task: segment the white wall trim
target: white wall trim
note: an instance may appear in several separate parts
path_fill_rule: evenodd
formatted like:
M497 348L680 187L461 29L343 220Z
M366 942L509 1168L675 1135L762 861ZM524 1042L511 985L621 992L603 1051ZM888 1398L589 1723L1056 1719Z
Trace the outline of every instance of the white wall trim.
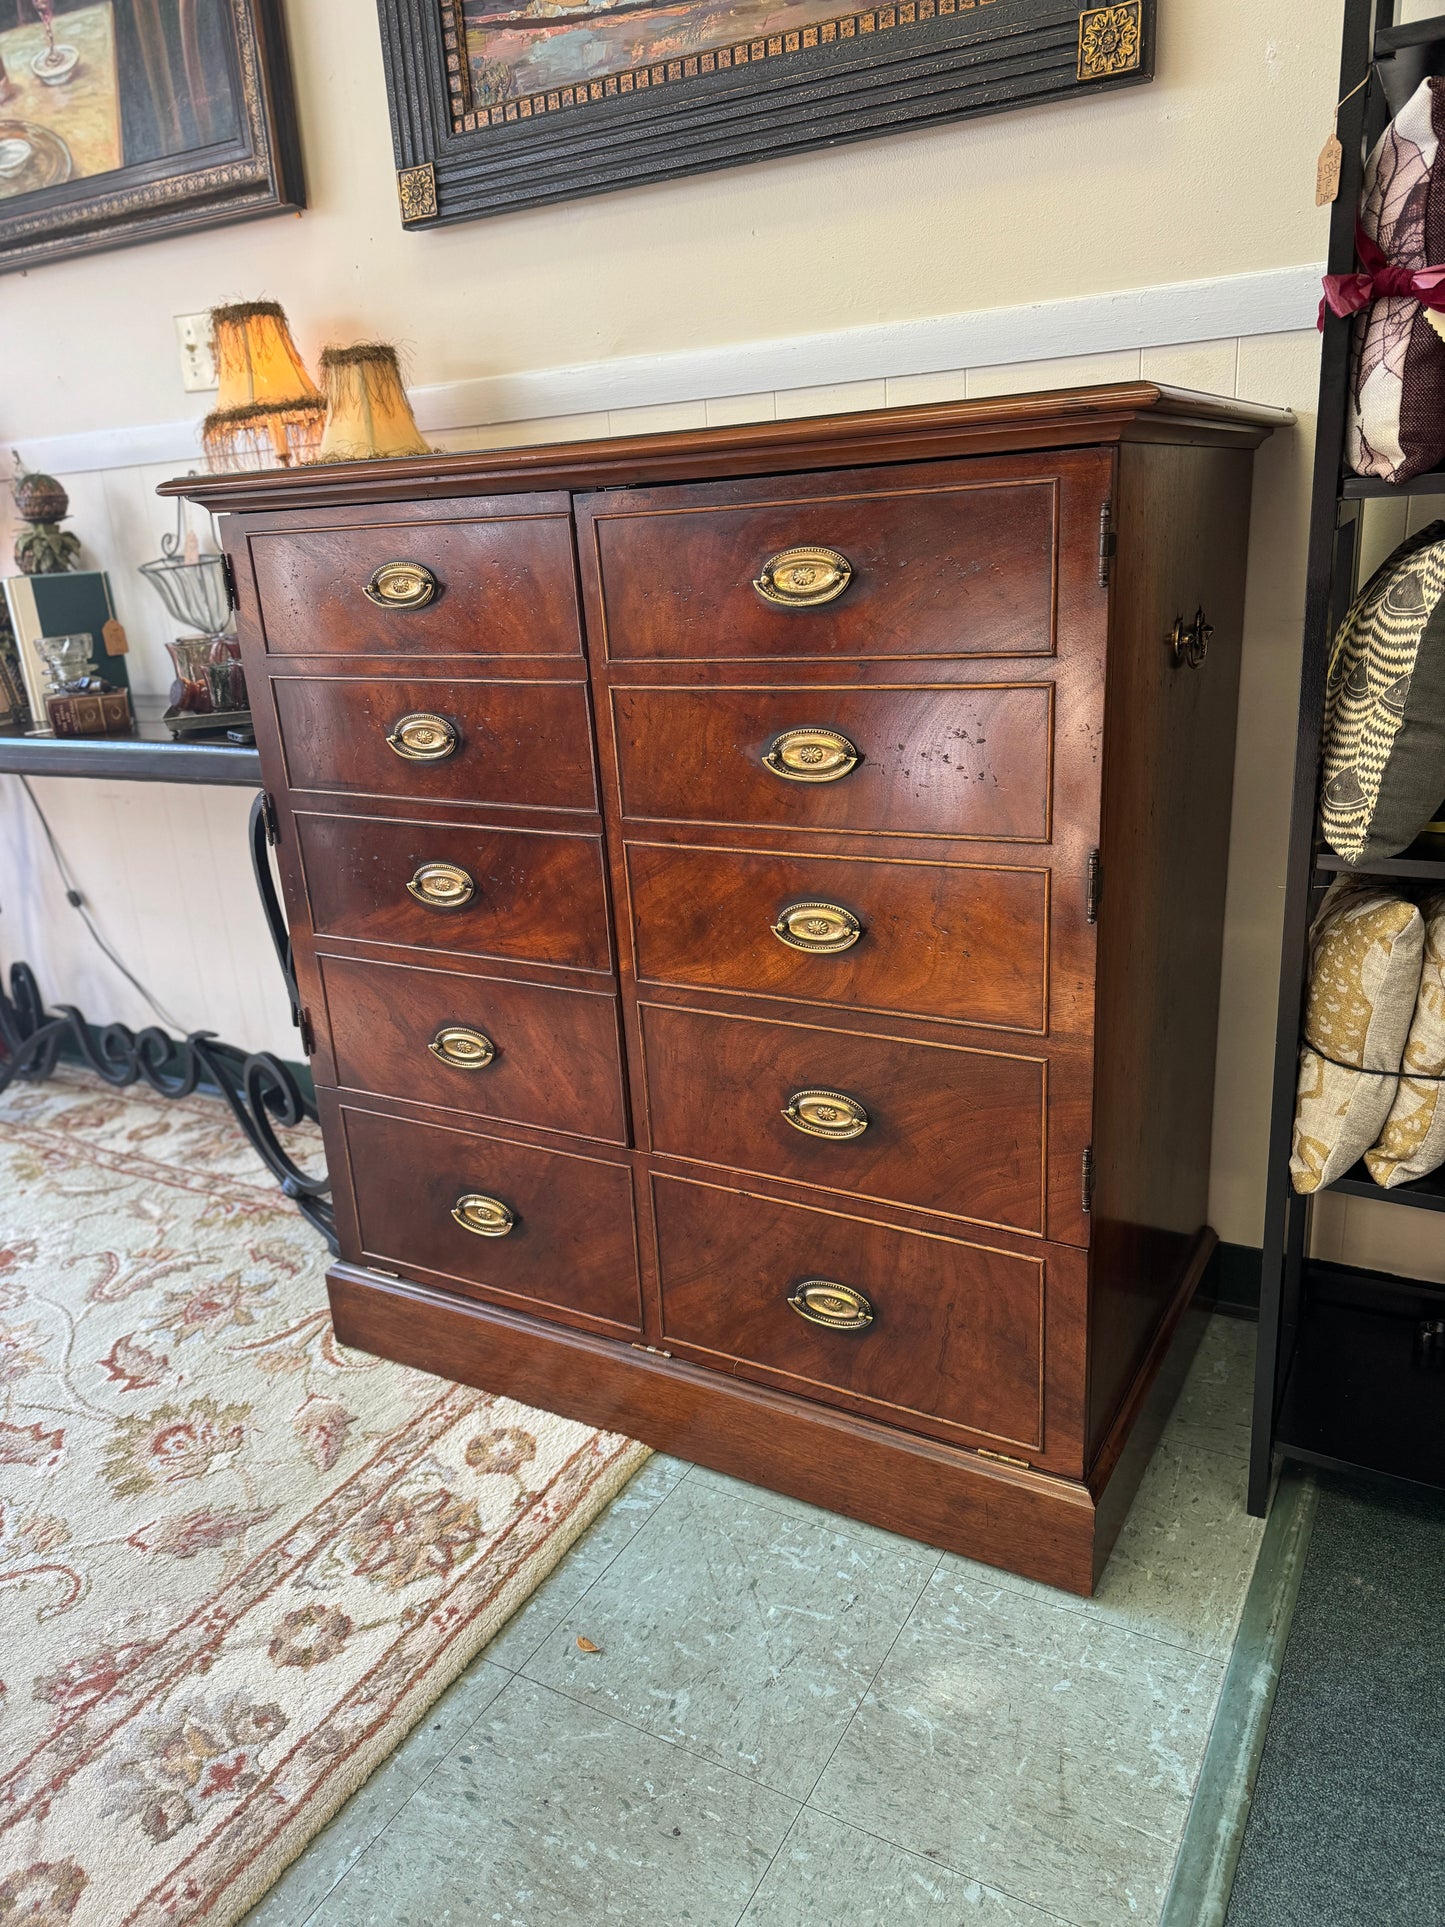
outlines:
M1294 331L1314 326L1322 266L1306 264L1248 274L845 329L823 334L777 338L662 355L636 356L418 387L411 392L418 421L425 432L859 381ZM192 464L198 459L198 425L194 420L25 440L26 465L62 475L146 464Z

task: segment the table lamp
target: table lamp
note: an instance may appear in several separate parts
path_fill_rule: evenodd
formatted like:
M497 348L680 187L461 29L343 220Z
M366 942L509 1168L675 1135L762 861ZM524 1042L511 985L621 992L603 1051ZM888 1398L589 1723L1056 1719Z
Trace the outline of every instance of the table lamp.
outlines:
M402 381L395 348L376 343L324 349L321 359L322 382L327 402L327 417L320 449L314 459L320 463L418 455L430 452L415 422Z
M210 312L219 385L217 407L203 423L202 440L208 463L213 472L290 466L312 460L324 426L326 406L295 348L283 310L275 302L251 302L215 308Z

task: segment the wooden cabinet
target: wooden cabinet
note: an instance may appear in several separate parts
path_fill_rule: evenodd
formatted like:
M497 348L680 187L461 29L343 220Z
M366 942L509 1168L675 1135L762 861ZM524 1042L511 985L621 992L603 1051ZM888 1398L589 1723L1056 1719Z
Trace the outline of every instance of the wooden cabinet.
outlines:
M868 1520L1087 1593L1104 1563L1191 1348L1193 1298L1214 1241L1204 1219L1251 454L1276 412L1141 385L681 435L178 483L223 515L337 1200L342 1252L329 1286L344 1341L565 1412ZM1197 616L1211 631L1202 667L1170 643Z

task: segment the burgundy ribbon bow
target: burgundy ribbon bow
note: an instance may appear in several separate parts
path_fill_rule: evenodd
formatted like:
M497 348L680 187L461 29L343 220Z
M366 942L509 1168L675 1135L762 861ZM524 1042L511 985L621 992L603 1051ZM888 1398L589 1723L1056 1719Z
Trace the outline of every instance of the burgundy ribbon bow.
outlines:
M1339 318L1359 312L1377 300L1393 297L1415 298L1426 308L1445 313L1445 265L1413 270L1389 263L1381 248L1357 224L1356 250L1363 271L1323 277L1324 296L1319 308L1318 327L1323 331L1327 309Z

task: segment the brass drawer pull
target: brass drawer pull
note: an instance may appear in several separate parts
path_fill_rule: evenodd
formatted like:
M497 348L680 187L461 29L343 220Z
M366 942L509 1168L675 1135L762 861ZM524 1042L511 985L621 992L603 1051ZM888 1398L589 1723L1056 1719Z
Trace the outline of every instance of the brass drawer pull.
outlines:
M430 862L420 865L406 886L409 893L418 901L431 908L446 910L460 909L470 902L476 892L475 880L460 866L444 862Z
M395 560L380 565L363 588L363 594L379 608L405 610L422 608L433 602L439 591L439 583L432 571L419 563L401 560Z
M853 1287L822 1279L811 1279L801 1282L789 1296L788 1303L801 1317L813 1324L835 1331L859 1331L867 1329L874 1321L875 1313L870 1301Z
M455 725L448 719L434 713L414 712L401 717L387 734L385 740L394 753L405 761L430 763L444 760L454 754L460 745L460 735Z
M862 935L862 925L853 914L841 906L823 902L805 901L792 904L785 908L772 928L773 933L781 942L795 949L816 954L830 954L844 951L852 947Z
M490 1066L496 1055L495 1046L486 1035L478 1030L463 1025L443 1025L426 1048L447 1066L467 1071L475 1071Z
M461 1196L452 1208L451 1216L461 1228L476 1235L486 1237L500 1237L508 1235L515 1228L516 1218L514 1213L503 1201L483 1194L469 1193Z
M853 576L853 567L845 555L831 548L810 545L787 549L766 559L752 586L763 599L776 606L791 608L817 607L835 600L845 592Z
M839 732L821 727L799 727L779 733L762 759L765 767L775 775L794 782L823 783L835 781L849 774L860 761L860 753L851 740Z
M800 1132L816 1137L837 1141L857 1139L869 1128L870 1119L864 1106L848 1095L821 1089L809 1089L793 1093L782 1113L787 1122Z
M1206 661L1210 642L1216 632L1199 607L1191 623L1181 613L1166 640L1175 667L1202 668Z

